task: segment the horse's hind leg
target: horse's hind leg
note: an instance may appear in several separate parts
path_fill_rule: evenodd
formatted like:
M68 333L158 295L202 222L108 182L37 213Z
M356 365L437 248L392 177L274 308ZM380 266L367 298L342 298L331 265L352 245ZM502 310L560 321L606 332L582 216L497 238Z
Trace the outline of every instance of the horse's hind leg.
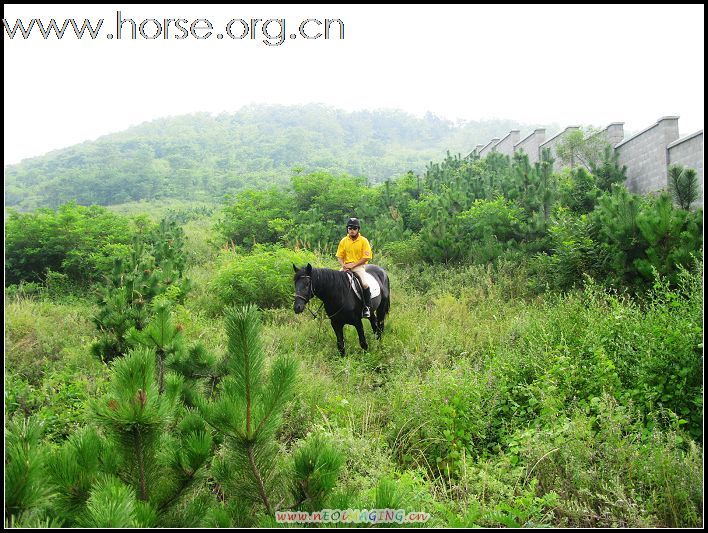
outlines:
M369 318L372 328L373 332L376 334L378 338L380 338L379 329L379 324L374 312L372 312L370 317Z
M359 338L360 345L363 350L368 350L368 346L365 335L362 323L360 319L355 325Z
M343 324L336 323L332 322L332 326L334 330L335 334L337 338L337 345L341 356L345 356L345 347L343 331Z
M385 313L378 309L376 320L376 334L378 339L381 339L384 330L385 318ZM372 327L374 324L372 321Z

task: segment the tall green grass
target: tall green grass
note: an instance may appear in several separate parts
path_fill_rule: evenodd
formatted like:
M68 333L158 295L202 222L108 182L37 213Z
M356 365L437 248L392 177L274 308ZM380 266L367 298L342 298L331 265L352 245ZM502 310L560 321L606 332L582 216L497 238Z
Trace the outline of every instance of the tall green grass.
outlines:
M340 358L328 319L293 314L291 304L263 312L263 345L268 361L282 354L299 359L300 377L277 438L285 455L296 449L311 434L325 434L346 457L337 485L344 495L375 495L389 480L402 489L402 505L432 513L428 526L696 527L702 525L702 264L682 274L679 288L670 288L659 278L652 291L639 300L586 283L582 292L536 294L527 289L532 285L520 265L505 262L495 266L425 267L388 264L384 253L378 260L390 270L393 302L383 339L379 342L365 323L370 350L361 351L354 327L345 327L347 355ZM96 308L89 302L18 298L6 304L6 414L38 414L50 423L49 439L60 441L82 422L79 413L104 384L106 369L88 355L88 347L96 333L90 319ZM210 285L218 273L212 261L194 261L188 274L195 286L183 305L175 306L174 317L189 342L199 340L222 356L225 344L222 316L214 313Z

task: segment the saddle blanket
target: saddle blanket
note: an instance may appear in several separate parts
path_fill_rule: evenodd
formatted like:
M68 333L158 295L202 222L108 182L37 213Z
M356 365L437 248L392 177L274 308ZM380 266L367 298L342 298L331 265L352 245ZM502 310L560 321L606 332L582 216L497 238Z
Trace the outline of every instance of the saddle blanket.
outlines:
M381 289L379 284L376 278L370 274L366 273L366 278L369 285L371 299L375 298L375 297L380 295ZM356 275L352 273L348 273L350 277L350 284L355 293L360 300L361 298L360 289L359 285L355 279Z

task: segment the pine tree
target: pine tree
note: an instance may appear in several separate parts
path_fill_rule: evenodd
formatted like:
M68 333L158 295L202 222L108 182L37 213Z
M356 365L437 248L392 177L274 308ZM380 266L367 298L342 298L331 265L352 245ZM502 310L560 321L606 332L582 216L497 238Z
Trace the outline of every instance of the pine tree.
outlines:
M183 230L174 223L163 219L158 227L147 237L140 235L135 237L128 261L116 259L105 288L101 291L99 303L100 307L98 314L93 319L102 336L92 347L92 352L98 357L107 362L127 351L129 344L127 338L128 333L131 329L142 330L148 322L150 314L150 303L159 296L175 302L182 301L190 287L190 281L183 276L186 260Z
M194 483L202 478L201 472L213 454L213 439L203 420L182 406L178 399L183 379L175 374L166 374L164 394L160 394L155 372L155 352L146 348L137 348L113 363L112 378L107 395L93 404L95 416L120 459L116 474L134 491L137 499L149 507L141 506L143 516L149 516L149 509L157 516L169 510Z
M621 184L625 182L627 178L626 173L628 167L619 165L619 152L615 151L611 146L605 146L599 164L594 161L590 161L590 170L597 180L597 185L600 190L604 192L610 192L613 184Z
M260 338L260 319L255 306L227 310L225 317L228 341L227 367L229 374L222 382L219 396L212 402L202 402L198 407L206 421L227 439L221 456L215 465L215 474L224 493L241 501L261 505L268 515L272 515L278 503L275 498L278 474L275 432L279 425L285 403L291 395L296 373L295 361L281 357L274 362L269 376L265 374L265 358Z
M41 427L31 419L26 422L11 421L7 426L6 489L6 515L12 525L31 527L58 525L69 527L121 527L196 526L229 527L235 522L247 525L256 523L253 510L265 512L260 521L273 521L273 511L281 507L314 509L330 498L343 457L320 437L306 441L294 455L290 464L280 452L275 435L295 380L295 362L286 358L277 358L266 373L266 361L259 335L261 322L254 306L229 311L226 317L228 352L224 362L216 365L215 358L200 346L186 349L179 328L173 325L167 304L159 303L152 321L142 331L132 330L127 341L139 346L111 362L110 379L106 394L90 404L97 427L88 426L71 435L61 446L51 451L40 443ZM158 377L159 360L156 351L163 353L164 371L162 382ZM213 437L204 419L219 432ZM190 361L190 355L196 355L197 362Z
M306 510L310 512L326 508L326 501L334 488L340 468L343 463L343 456L321 436L316 434L305 443L294 455L294 463L292 490L294 501L293 507Z
M644 201L640 196L631 194L623 185L615 185L612 189L612 193L603 195L599 200L598 205L592 216L599 218L602 235L609 248L609 256L613 258L613 268L620 281L625 284L631 284L635 277L636 271L634 265L635 260L642 257L642 253L646 246L637 222Z
M674 200L678 205L682 209L688 210L693 202L699 198L699 187L696 170L680 165L671 165L668 170L669 178L669 188Z
M701 214L690 213L682 209L675 209L668 194L664 193L650 202L638 213L637 224L644 240L647 244L642 257L635 259L634 264L640 274L650 281L654 280L655 272L675 283L680 265L688 269L692 261L691 253L699 255L702 242Z
M6 421L5 438L5 518L21 522L43 517L42 509L50 492L47 486L42 482L44 465L46 458L46 451L40 444L42 433L42 425L35 417L24 419L17 417Z
M161 435L168 424L173 405L170 399L160 394L155 378L154 352L143 348L131 351L123 358L116 361L113 367L113 377L107 397L94 403L94 411L103 428L116 444L126 469L126 477L129 483L135 490L138 498L144 501L148 501L156 479L157 455L157 446Z
M165 373L168 368L184 379L180 392L181 401L188 407L194 406L196 396L203 392L211 396L215 387L225 372L225 368L217 363L216 357L199 344L189 348L185 345L181 324L173 324L171 313L171 304L164 300L156 300L153 305L154 313L153 318L143 330L131 329L127 335L128 343L135 346L143 346L155 351L158 374L158 388L161 395L165 389ZM206 391L202 391L200 384L207 387Z

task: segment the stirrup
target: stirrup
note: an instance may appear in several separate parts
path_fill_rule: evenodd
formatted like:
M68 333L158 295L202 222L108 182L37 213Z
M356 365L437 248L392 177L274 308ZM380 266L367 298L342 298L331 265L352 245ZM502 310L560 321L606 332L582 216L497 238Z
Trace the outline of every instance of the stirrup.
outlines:
M362 310L362 316L366 318L369 318L370 316L370 311L369 307L365 306L364 306Z

